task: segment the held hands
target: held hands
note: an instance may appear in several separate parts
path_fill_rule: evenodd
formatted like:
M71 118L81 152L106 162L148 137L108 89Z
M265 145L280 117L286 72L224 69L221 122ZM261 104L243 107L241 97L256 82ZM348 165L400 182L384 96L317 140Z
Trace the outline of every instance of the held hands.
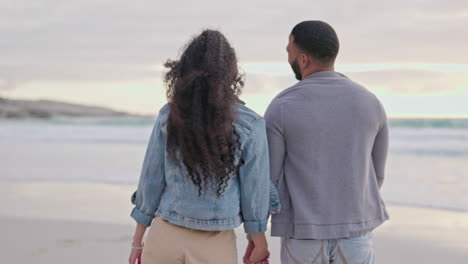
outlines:
M254 241L249 241L249 243L244 256L243 259L243 263L246 264L269 264L268 258L269 254L266 243L263 245L260 243L257 247Z

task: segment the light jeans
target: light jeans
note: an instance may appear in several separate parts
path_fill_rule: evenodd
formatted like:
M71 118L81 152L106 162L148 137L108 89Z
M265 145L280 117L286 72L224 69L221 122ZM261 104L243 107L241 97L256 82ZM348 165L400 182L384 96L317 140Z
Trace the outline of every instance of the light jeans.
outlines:
M363 236L339 239L322 240L283 238L281 240L281 263L284 264L346 264L375 264L375 253L373 248L372 233L369 233Z

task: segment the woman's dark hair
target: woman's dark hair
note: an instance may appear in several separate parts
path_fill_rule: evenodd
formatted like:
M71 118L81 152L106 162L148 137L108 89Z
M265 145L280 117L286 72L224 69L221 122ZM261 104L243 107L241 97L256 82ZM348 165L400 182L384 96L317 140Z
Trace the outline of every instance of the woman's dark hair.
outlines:
M339 41L335 31L328 23L321 21L303 21L295 26L290 34L294 36L294 43L301 49L309 54L320 62L325 65L333 65L337 56L339 49Z
M217 197L222 195L233 173L237 173L242 161L235 158L237 153L241 153L240 138L233 125L235 118L235 104L239 101L238 97L243 86L243 76L239 74L235 52L223 34L215 30L205 30L188 43L178 61L168 60L164 66L169 69L164 78L167 88L167 94L170 110L167 128L167 149L173 159L177 159L177 153L179 154L193 183L198 187L199 195L208 188L208 184L215 186Z

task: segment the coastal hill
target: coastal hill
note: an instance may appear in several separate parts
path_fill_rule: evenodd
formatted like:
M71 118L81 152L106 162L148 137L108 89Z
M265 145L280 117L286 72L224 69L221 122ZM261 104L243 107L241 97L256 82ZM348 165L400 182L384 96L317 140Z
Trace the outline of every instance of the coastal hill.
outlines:
M42 118L44 119L56 116L79 117L85 117L124 116L136 116L127 113L113 110L105 107L89 106L46 100L39 100L35 101L31 100L20 100L6 99L0 97L0 119L9 118Z

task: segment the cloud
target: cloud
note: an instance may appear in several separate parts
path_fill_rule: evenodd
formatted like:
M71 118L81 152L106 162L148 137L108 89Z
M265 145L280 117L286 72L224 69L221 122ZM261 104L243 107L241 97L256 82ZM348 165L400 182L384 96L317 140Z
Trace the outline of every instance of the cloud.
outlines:
M5 91L12 90L14 89L16 85L15 82L3 79L0 78L0 91Z
M109 80L152 78L155 72L148 69L178 55L180 49L191 36L208 27L222 30L233 44L237 51L241 61L286 61L285 45L291 28L299 21L307 19L322 19L331 23L336 29L341 39L342 46L339 63L462 63L468 61L468 53L463 52L468 41L468 35L463 33L468 22L468 6L462 1L407 1L399 0L386 2L366 1L327 2L311 5L310 1L300 1L276 3L269 1L234 1L230 2L210 0L201 2L187 1L141 1L137 3L126 1L93 0L67 1L45 0L32 2L23 0L15 1L0 0L0 33L3 37L0 41L0 74L6 78L22 81L41 80Z
M452 93L461 89L468 89L468 77L465 72L437 72L426 70L386 70L382 71L362 72L352 72L345 74L355 81L364 85L368 88L378 93L398 95L432 95Z
M452 92L461 89L468 89L468 64L425 64L410 63L406 64L337 64L336 70L343 73L352 79L360 83L373 90L387 94L436 94ZM272 91L284 89L295 83L291 68L287 63L275 62L251 62L241 65L246 72L246 88L250 92L255 90L259 92Z
M246 95L264 94L266 93L278 91L285 89L297 83L292 73L290 76L275 76L263 74L253 73L247 73L245 77L245 86L243 92Z

